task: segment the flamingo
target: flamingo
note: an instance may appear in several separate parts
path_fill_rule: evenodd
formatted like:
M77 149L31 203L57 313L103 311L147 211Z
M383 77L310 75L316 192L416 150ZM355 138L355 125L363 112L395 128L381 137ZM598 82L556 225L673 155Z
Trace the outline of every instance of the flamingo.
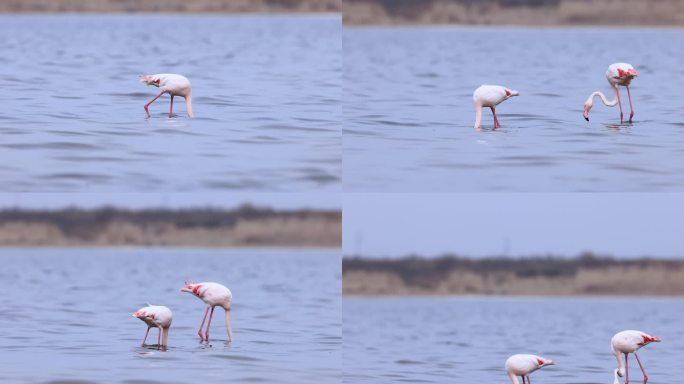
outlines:
M523 380L523 384L526 384L526 378L527 380L527 384L531 384L530 374L543 367L550 365L555 365L555 361L538 356L527 354L517 354L509 357L507 360L505 365L507 373L513 384L519 384L518 376L521 376Z
M140 346L143 348L150 329L154 327L159 328L158 341L158 347L167 347L168 334L172 319L172 313L170 309L164 306L149 305L144 307L133 313L132 316L137 318L146 323L148 327L144 338Z
M475 129L479 129L481 123L482 107L489 107L493 113L494 123L494 129L501 127L496 115L495 108L497 105L511 97L515 96L519 96L519 92L502 86L494 85L482 85L474 91L473 98L475 105L476 116L475 123Z
M618 366L614 372L614 384L619 384L618 376L625 377L625 384L629 384L628 371L628 354L632 352L635 356L643 374L644 384L648 382L648 377L641 363L636 351L652 342L661 342L660 337L650 335L641 331L633 330L625 330L614 335L611 341L613 352L617 360ZM624 360L621 358L624 353Z
M630 108L630 116L629 121L631 124L634 114L629 86L633 78L637 76L638 74L631 64L625 63L614 63L609 66L606 72L607 79L615 95L615 99L611 101L607 99L605 95L599 91L593 92L585 102L583 115L586 121L589 121L589 113L593 105L593 100L595 96L599 96L604 105L609 107L613 107L617 104L620 108L620 121L623 122L623 113L618 86L623 86L626 88L628 96Z
M169 118L172 118L173 102L174 96L180 96L185 98L188 117L193 117L191 98L191 86L189 80L184 76L177 74L156 74L154 75L144 75L140 76L140 81L153 86L160 88L160 93L146 104L144 108L149 119L150 115L148 108L153 102L165 93L169 94L171 98L169 114Z
M185 282L185 286L180 289L181 292L186 292L191 293L201 299L207 306L198 334L201 342L209 340L209 332L211 321L215 307L220 305L225 311L225 320L229 341L233 340L230 318L232 298L232 293L228 288L221 284L213 282L205 282L199 283ZM211 312L204 337L201 332L210 308Z

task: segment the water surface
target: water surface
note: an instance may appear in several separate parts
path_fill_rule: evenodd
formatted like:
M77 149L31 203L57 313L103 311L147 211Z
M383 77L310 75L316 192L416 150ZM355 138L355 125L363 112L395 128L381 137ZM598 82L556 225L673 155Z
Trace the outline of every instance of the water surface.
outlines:
M0 277L5 287L0 299L0 382L77 382L158 383L227 383L328 383L341 382L340 260L338 251L266 250L262 251L190 250L103 250L45 249L41 250L1 250L0 255ZM197 333L205 308L203 302L190 294L178 292L185 279L222 282L233 292L232 322L235 341L227 343L223 309L215 309L209 344L200 344ZM148 303L168 306L174 314L167 351L158 351L155 346L139 347L147 326L130 314ZM152 329L147 343L156 343L157 331Z
M680 357L684 351L681 316L684 306L683 299L611 298L399 298L347 298L343 300L344 382L349 383L511 383L503 367L508 356L518 353L533 353L553 359L557 364L533 373L533 382L549 384L581 384L612 383L616 361L610 347L610 340L616 332L627 329L636 329L662 336L663 341L643 348L639 354L651 384L680 383L684 372ZM641 383L641 373L632 355L630 378L635 383Z
M341 64L340 20L338 16L160 16L50 15L32 16L0 15L0 106L0 179L6 191L158 191L255 189L272 191L339 190L341 174L340 96ZM187 119L183 98L174 99L174 118L168 119L169 97L165 94L149 107L153 118L147 120L142 106L157 94L158 89L138 82L139 74L180 73L191 79L195 119Z
M344 30L344 186L346 190L389 191L684 191L684 127L681 86L672 79L684 77L684 45L670 43L684 39L684 30L619 28L349 28ZM599 90L612 96L605 74L608 65L620 61L632 63L640 73L631 85L636 116L633 123L620 124L618 108L606 108L597 99L588 124L582 117L583 104L592 91ZM503 128L493 131L491 112L484 110L482 131L474 130L473 92L480 84L500 84L520 91L522 95L505 101L496 109ZM627 114L626 94L623 89L624 105Z

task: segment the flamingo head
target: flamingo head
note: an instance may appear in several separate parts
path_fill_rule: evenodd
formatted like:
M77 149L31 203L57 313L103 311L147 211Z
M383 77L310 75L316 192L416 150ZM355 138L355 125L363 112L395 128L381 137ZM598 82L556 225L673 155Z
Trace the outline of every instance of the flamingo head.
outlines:
M152 85L158 87L160 83L160 79L152 75L140 75L139 77L139 81L147 84L148 85Z
M593 106L593 98L591 97L585 102L584 107L583 116L586 121L589 121L589 113L591 109Z
M616 368L614 372L614 384L619 384L618 376L619 377L624 377L625 372L624 368Z
M180 288L180 292L186 292L191 293L199 297L200 295L200 289L203 285L195 283L188 281L187 280L182 288Z

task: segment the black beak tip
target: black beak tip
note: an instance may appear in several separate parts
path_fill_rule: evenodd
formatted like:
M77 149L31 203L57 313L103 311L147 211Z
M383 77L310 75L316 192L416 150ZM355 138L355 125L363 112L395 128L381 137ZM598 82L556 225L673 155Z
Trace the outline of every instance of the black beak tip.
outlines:
M585 119L588 123L589 119L588 116L587 118L586 116Z

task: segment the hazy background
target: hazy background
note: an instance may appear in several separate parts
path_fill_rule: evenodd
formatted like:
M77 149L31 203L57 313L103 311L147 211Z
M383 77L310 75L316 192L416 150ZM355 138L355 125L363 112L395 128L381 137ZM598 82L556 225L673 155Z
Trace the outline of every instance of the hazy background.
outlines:
M499 255L519 256L551 253L572 256L584 251L623 257L655 256L662 257L681 257L684 244L679 223L684 214L684 194L629 194L549 193L501 194L493 193L479 194L469 193L447 194L380 194L348 193L344 195L343 240L344 254L395 257L414 253L427 256L452 252L462 255L477 257Z

